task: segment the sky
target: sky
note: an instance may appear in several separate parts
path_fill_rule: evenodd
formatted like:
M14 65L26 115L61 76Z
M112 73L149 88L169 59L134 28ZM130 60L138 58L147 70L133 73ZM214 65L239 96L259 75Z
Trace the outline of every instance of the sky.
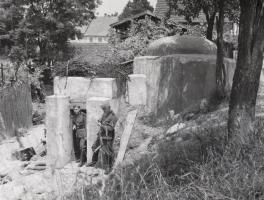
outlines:
M117 12L120 14L125 6L126 4L129 0L102 0L102 5L101 5L97 8L96 13L98 12L99 16L103 16L105 14L103 13L111 14ZM157 0L148 0L153 7L155 8L155 7Z

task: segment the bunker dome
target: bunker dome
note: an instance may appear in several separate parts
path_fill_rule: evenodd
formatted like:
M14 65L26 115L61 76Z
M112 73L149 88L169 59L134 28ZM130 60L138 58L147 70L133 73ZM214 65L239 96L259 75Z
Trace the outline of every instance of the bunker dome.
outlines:
M212 42L202 37L186 36L172 36L162 38L151 43L147 50L146 56L136 57L134 61L134 74L146 74L147 90L147 110L152 113L162 115L167 114L169 110L173 110L178 113L190 106L197 103L203 99L211 97L215 91L216 87L216 80L215 76L216 64L216 45ZM228 83L232 82L232 75L235 65L234 61L230 59L225 59L225 65L227 69L227 81Z
M215 55L216 53L217 48L215 44L209 40L205 38L201 37L196 37L185 35L183 36L175 36L165 37L155 41L151 43L147 50L147 51L146 55L153 56L163 56L175 54L202 54Z

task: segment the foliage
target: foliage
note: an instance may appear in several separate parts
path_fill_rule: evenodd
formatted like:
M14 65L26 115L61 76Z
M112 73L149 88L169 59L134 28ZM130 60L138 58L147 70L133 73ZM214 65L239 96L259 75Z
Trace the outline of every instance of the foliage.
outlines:
M154 9L150 4L148 0L134 0L132 1L128 1L128 2L119 17L119 20L121 20L125 18L127 18L140 13L148 10L152 12Z
M124 40L120 40L118 34L115 30L111 30L110 36L110 40L109 41L112 47L116 52L120 51L120 54L123 54L123 57L128 57L125 59L131 59L136 56L139 55L144 55L146 48L149 44L150 42L167 35L170 30L166 27L164 23L158 24L157 24L147 17L146 19L141 20L133 22L128 32L128 37Z
M118 53L120 57L124 57L124 60L128 60L132 59L136 56L141 56L145 55L147 48L151 42L160 38L167 36L178 34L181 32L183 27L175 24L169 24L163 20L157 23L151 20L150 18L146 17L146 18L138 21L134 21L131 25L128 31L128 37L122 41L120 38L119 33L112 29L110 33L110 37L109 42L111 44L113 51ZM185 34L196 35L200 36L204 35L204 31L202 26L195 26L187 25L189 31Z
M40 0L42 1L35 0L31 1L27 0L23 1L6 0L0 4L1 10L4 14L0 20L6 26L5 33L9 38L9 44L25 49L26 58L32 58L37 59L43 63L58 59L58 55L66 48L68 39L74 37L78 32L75 26L81 26L88 22L93 16L93 10L99 1L91 0L85 1L81 0L67 1L58 1Z
M50 71L50 67L55 62L66 60L72 56L71 49L69 49L68 40L79 34L79 30L75 28L87 24L94 16L94 10L100 2L100 0L67 0L63 1L41 0L25 0L21 1L13 0L2 0L0 3L0 43L1 47L5 47L9 51L5 51L12 63L6 68L11 73L5 75L8 84L9 78L16 80L21 78L26 79L30 76L31 83L34 84L34 88L39 88L40 83L37 80L42 77L40 76L41 72L45 73Z
M213 25L214 25L217 14L219 11L219 2L222 0L194 0L196 1L190 0L167 0L168 3L171 9L169 11L171 15L174 12L179 15L185 16L185 19L190 23L196 18L198 18L201 12L204 14L207 22L207 39L212 40ZM239 1L237 0L234 0L230 1L225 1L224 9L225 13L225 17L234 22L238 22L239 20Z

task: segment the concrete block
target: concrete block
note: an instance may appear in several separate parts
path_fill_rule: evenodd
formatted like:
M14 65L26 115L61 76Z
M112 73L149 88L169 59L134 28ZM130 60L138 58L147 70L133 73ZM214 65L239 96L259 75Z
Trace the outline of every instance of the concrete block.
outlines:
M100 106L107 102L110 103L110 98L98 97L90 97L92 98L88 98L86 102L87 122L87 161L88 163L91 162L93 153L91 148L95 141L97 137L97 134L99 130L99 125L98 127L97 122L101 117L103 113L103 112Z
M85 102L88 90L90 83L90 79L83 77L55 77L54 80L54 94L57 95L64 95L69 96L72 101L72 99L76 100L83 101Z
M111 98L115 98L117 95L117 89L116 80L113 78L94 78L96 79L92 79L90 87L88 91L88 97L100 97Z
M93 79L82 77L55 77L54 80L54 94L57 95L64 95L69 96L71 101L74 102L86 102L86 99L90 97L96 97L115 98L117 95L117 89L116 80L113 78L97 78Z
M128 100L130 105L146 105L147 93L146 79L146 75L142 74L131 74L133 75L129 75L130 81L128 81Z
M73 146L72 133L70 125L70 105L68 96L63 96L56 95L47 97L46 102L46 118L47 140L47 162L48 166L52 168L52 169L64 167L67 163L71 161L73 153Z

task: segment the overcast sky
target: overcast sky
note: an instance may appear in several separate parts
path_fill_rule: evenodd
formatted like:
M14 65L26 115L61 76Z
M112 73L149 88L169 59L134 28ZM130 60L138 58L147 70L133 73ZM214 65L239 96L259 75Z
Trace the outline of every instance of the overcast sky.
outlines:
M129 0L102 0L102 5L101 5L97 8L96 13L98 12L100 16L104 15L104 13L111 14L117 12L120 14L128 1ZM155 8L155 7L157 0L149 0L150 4Z

